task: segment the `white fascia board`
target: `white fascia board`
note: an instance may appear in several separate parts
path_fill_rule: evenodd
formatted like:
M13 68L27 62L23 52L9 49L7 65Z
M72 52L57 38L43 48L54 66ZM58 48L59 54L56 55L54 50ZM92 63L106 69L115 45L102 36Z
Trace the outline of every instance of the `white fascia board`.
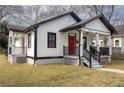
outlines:
M107 35L112 35L108 32L107 32L99 30L95 30L94 28L94 30L91 28L92 29L88 28L84 28L86 27L82 28L81 29L81 30L86 32L95 33Z

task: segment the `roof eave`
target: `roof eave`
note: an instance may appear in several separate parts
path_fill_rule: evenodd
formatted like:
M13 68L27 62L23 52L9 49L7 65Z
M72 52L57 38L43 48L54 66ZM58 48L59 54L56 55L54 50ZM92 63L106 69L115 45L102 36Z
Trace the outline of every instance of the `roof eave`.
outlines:
M117 33L116 29L112 26L105 16L102 14L99 16L99 18L104 24L111 32L111 35L116 34L117 34Z
M75 26L70 28L59 30L61 32L65 32L73 30L78 29L82 27L80 24L79 26Z
M21 30L15 29L7 29L10 31L23 33L26 33L25 30Z

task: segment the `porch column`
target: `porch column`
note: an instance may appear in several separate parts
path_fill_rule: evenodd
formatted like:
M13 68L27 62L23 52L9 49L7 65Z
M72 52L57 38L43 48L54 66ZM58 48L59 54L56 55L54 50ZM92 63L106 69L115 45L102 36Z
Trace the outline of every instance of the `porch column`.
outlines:
M24 43L24 37L21 38L22 42L22 52L23 56L25 53L25 49L24 45L25 41Z
M8 39L8 54L9 56L10 46L11 48L10 43L10 36Z
M12 37L12 45L11 50L12 50L11 54L14 55L15 53L15 39L16 38Z
M78 51L79 55L79 65L82 65L83 57L83 31L81 29L77 31L79 31L79 53Z
M100 34L96 33L96 45L97 51L100 51L100 49L99 46L100 48L99 43L99 35Z
M81 31L80 34L80 57L84 56L83 55L83 31Z
M109 62L111 62L112 50L112 44L111 35L108 36L108 41L109 53L110 59L109 57Z

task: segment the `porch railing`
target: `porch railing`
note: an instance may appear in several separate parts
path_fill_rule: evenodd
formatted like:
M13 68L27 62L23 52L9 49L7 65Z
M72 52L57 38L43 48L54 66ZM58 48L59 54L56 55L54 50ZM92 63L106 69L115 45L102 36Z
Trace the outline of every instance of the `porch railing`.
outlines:
M79 51L78 53L79 49L78 51L79 48L77 47L71 48L64 46L63 47L63 52L64 56L78 56L79 54L78 55Z
M109 55L109 47L100 47L100 53L99 51L100 55ZM96 49L96 47L90 46L90 51L95 55L96 55L98 54L94 51L98 51Z
M96 61L97 59L99 63L100 61L100 55L99 53L99 57L94 55L95 54L93 54L88 50L84 48L82 52L83 52L83 57L84 57L89 61L89 65L91 69L92 67L92 58L96 59ZM74 47L73 49L73 53L72 50L68 49L70 48L68 47L63 46L63 52L64 56L78 56L79 54L78 55L79 51L79 48L78 47Z
M103 55L109 55L109 47L100 47L100 54Z
M13 47L14 49L14 54L17 55L26 55L27 54L26 51L27 53L26 47Z
M96 50L96 47L90 46L90 51L93 55L96 60L98 60L99 63L100 61L100 57L101 53Z
M83 49L83 57L84 57L89 61L89 65L91 69L92 67L92 56L91 52L86 49Z

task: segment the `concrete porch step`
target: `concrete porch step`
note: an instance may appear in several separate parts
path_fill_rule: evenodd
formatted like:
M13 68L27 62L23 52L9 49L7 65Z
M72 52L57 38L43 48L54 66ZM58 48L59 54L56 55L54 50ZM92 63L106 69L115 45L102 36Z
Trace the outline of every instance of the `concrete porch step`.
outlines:
M93 68L99 68L103 67L103 65L92 65Z
M92 68L101 68L103 66L101 65L100 65L98 61L92 58L92 64L91 62ZM85 58L83 56L83 62L88 66L90 66L90 62Z

